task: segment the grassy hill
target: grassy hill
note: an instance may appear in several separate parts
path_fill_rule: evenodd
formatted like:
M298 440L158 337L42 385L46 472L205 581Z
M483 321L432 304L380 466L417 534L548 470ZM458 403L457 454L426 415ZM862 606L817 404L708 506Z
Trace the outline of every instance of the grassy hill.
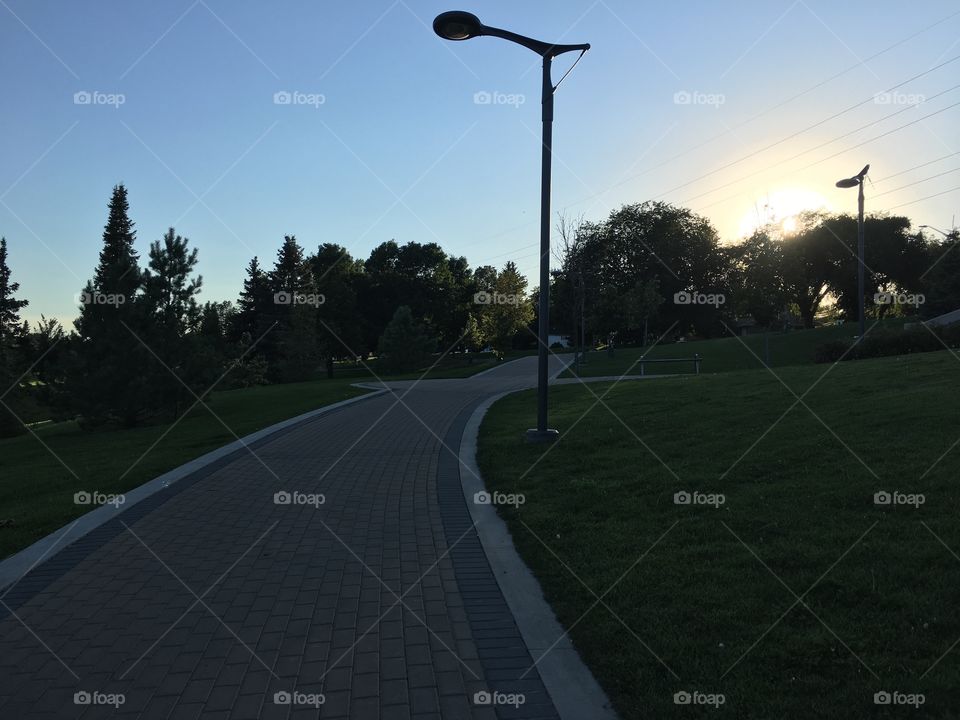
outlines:
M609 357L605 351L588 352L587 363L581 367L581 376L588 377L629 374L640 374L638 361L641 356L652 359L669 358L692 359L695 354L702 356L701 373L713 373L762 368L769 349L769 366L776 367L814 363L814 351L820 345L831 340L854 338L858 333L858 323L847 323L808 330L793 330L786 333L781 332L678 343L658 344L650 348L624 347L615 349L614 357ZM686 361L679 363L662 363L650 364L645 368L646 374L693 373L693 362ZM903 319L879 322L875 329L882 327L899 327L903 325ZM563 377L574 377L572 370L564 373Z
M960 527L958 523L960 439L960 361L947 351L847 363L753 371L559 387L550 390L551 422L562 434L551 450L523 443L523 431L535 421L535 394L513 394L495 404L482 425L478 459L488 488L527 496L519 510L501 508L519 551L538 577L550 603L623 718L897 717L908 708L873 705L874 692L925 693L924 717L955 718L960 677L960 646L938 662L960 635ZM674 692L724 693L726 703L718 709L674 705ZM876 505L873 496L882 491L924 496L922 505ZM724 495L715 505L675 504L678 492Z

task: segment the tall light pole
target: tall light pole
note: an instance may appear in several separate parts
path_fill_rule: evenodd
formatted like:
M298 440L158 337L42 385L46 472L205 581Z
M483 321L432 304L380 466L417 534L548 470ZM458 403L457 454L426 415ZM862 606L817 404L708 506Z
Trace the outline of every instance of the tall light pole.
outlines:
M454 41L461 41L481 36L499 37L524 46L542 57L542 141L540 251L539 318L538 387L538 405L537 428L526 431L526 437L529 442L549 442L558 437L558 431L547 428L548 352L549 315L550 199L552 146L552 129L555 89L551 74L552 58L568 52L580 50L581 56L590 48L590 44L566 45L553 44L535 40L506 30L484 26L474 14L461 11L449 11L436 16L433 25L434 31L442 38Z
M865 334L864 279L864 202L863 181L870 167L868 163L857 175L836 182L836 186L840 188L850 188L855 186L859 188L858 197L858 304L859 336L861 340Z
M924 229L929 229L933 230L947 238L948 240L951 235L936 227L926 224L922 224L924 225L919 225L919 228Z

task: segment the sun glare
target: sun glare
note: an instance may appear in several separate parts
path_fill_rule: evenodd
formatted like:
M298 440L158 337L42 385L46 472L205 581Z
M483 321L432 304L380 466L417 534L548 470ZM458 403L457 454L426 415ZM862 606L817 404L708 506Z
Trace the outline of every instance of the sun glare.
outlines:
M789 188L772 192L755 200L751 207L741 219L739 231L741 237L747 237L760 227L770 224L779 225L783 233L788 234L796 232L798 228L797 217L802 211L824 209L831 210L827 200L817 192L801 188Z

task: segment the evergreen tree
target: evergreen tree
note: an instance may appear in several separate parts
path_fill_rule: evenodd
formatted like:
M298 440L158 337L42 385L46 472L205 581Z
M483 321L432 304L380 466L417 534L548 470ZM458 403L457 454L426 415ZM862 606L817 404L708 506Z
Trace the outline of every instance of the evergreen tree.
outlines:
M422 325L416 322L409 306L400 306L395 312L379 341L378 367L386 374L414 371L422 367L435 347L435 341L428 337Z
M517 269L515 264L511 261L506 263L503 270L498 274L493 291L485 296L487 308L483 317L483 331L495 352L500 357L512 347L514 336L533 320L534 314L530 299L526 296L527 280Z
M192 277L198 261L196 249L189 249L189 240L178 235L171 227L161 241L151 242L148 270L144 272L144 293L140 300L147 323L143 338L153 352L152 362L145 368L152 396L151 407L166 409L173 418L183 409L193 403L194 395L200 395L218 374L212 351L201 353L200 343L190 335L198 329L200 312L196 299L202 285L202 276Z
M485 339L479 323L473 313L468 313L466 325L461 333L463 337L463 345L468 352L479 352L483 347Z
M196 248L189 249L189 240L178 235L171 227L161 240L151 243L148 269L144 274L145 299L153 321L170 327L177 335L182 336L199 321L199 309L196 302L196 297L202 286L202 276L191 277L198 261Z
M20 284L11 280L12 274L8 264L8 248L6 239L0 236L0 331L4 338L20 335L21 325L20 310L28 305L29 301L15 299L14 294L20 289Z
M8 252L6 238L0 238L0 398L3 402L0 406L0 437L10 436L25 432L24 425L14 416L16 404L22 393L18 380L24 365L22 354L25 338L19 311L28 305L28 300L18 300L14 295L19 289L20 285L11 279L11 271L8 264ZM14 407L14 411L8 410L7 406ZM11 387L15 382L19 387Z
M305 261L303 250L294 236L286 235L282 247L278 250L276 263L270 274L270 284L275 293L291 292L306 292L313 288L311 272Z
M134 246L135 238L134 224L129 218L129 208L126 189L122 184L114 187L109 206L109 217L102 236L103 245L93 279L89 281L81 295L80 315L74 323L78 337L76 361L71 368L68 386L76 409L89 426L117 419L126 425L133 425L141 419L148 404L147 380L144 375L148 362L153 362L140 342L145 326L137 298L144 281Z
M259 337L266 329L267 317L272 311L273 298L267 273L263 271L259 264L258 257L255 256L247 266L246 271L247 275L243 282L243 289L240 294L231 332L234 339L240 341L244 348Z
M319 359L316 315L319 304L319 297L314 285L311 270L305 260L303 250L297 242L295 236L285 236L274 267L268 277L273 300L272 317L277 326L269 333L275 337L266 346L271 378L281 382L291 382L309 379L315 369Z

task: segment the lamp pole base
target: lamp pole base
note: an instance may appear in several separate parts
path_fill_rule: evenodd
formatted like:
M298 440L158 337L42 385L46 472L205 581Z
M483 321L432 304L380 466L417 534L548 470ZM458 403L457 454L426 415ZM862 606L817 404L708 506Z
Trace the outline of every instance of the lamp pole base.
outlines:
M555 441L559 436L558 430L553 429L549 429L541 431L536 429L528 429L525 434L525 438L527 442L536 444L543 443L549 443Z

